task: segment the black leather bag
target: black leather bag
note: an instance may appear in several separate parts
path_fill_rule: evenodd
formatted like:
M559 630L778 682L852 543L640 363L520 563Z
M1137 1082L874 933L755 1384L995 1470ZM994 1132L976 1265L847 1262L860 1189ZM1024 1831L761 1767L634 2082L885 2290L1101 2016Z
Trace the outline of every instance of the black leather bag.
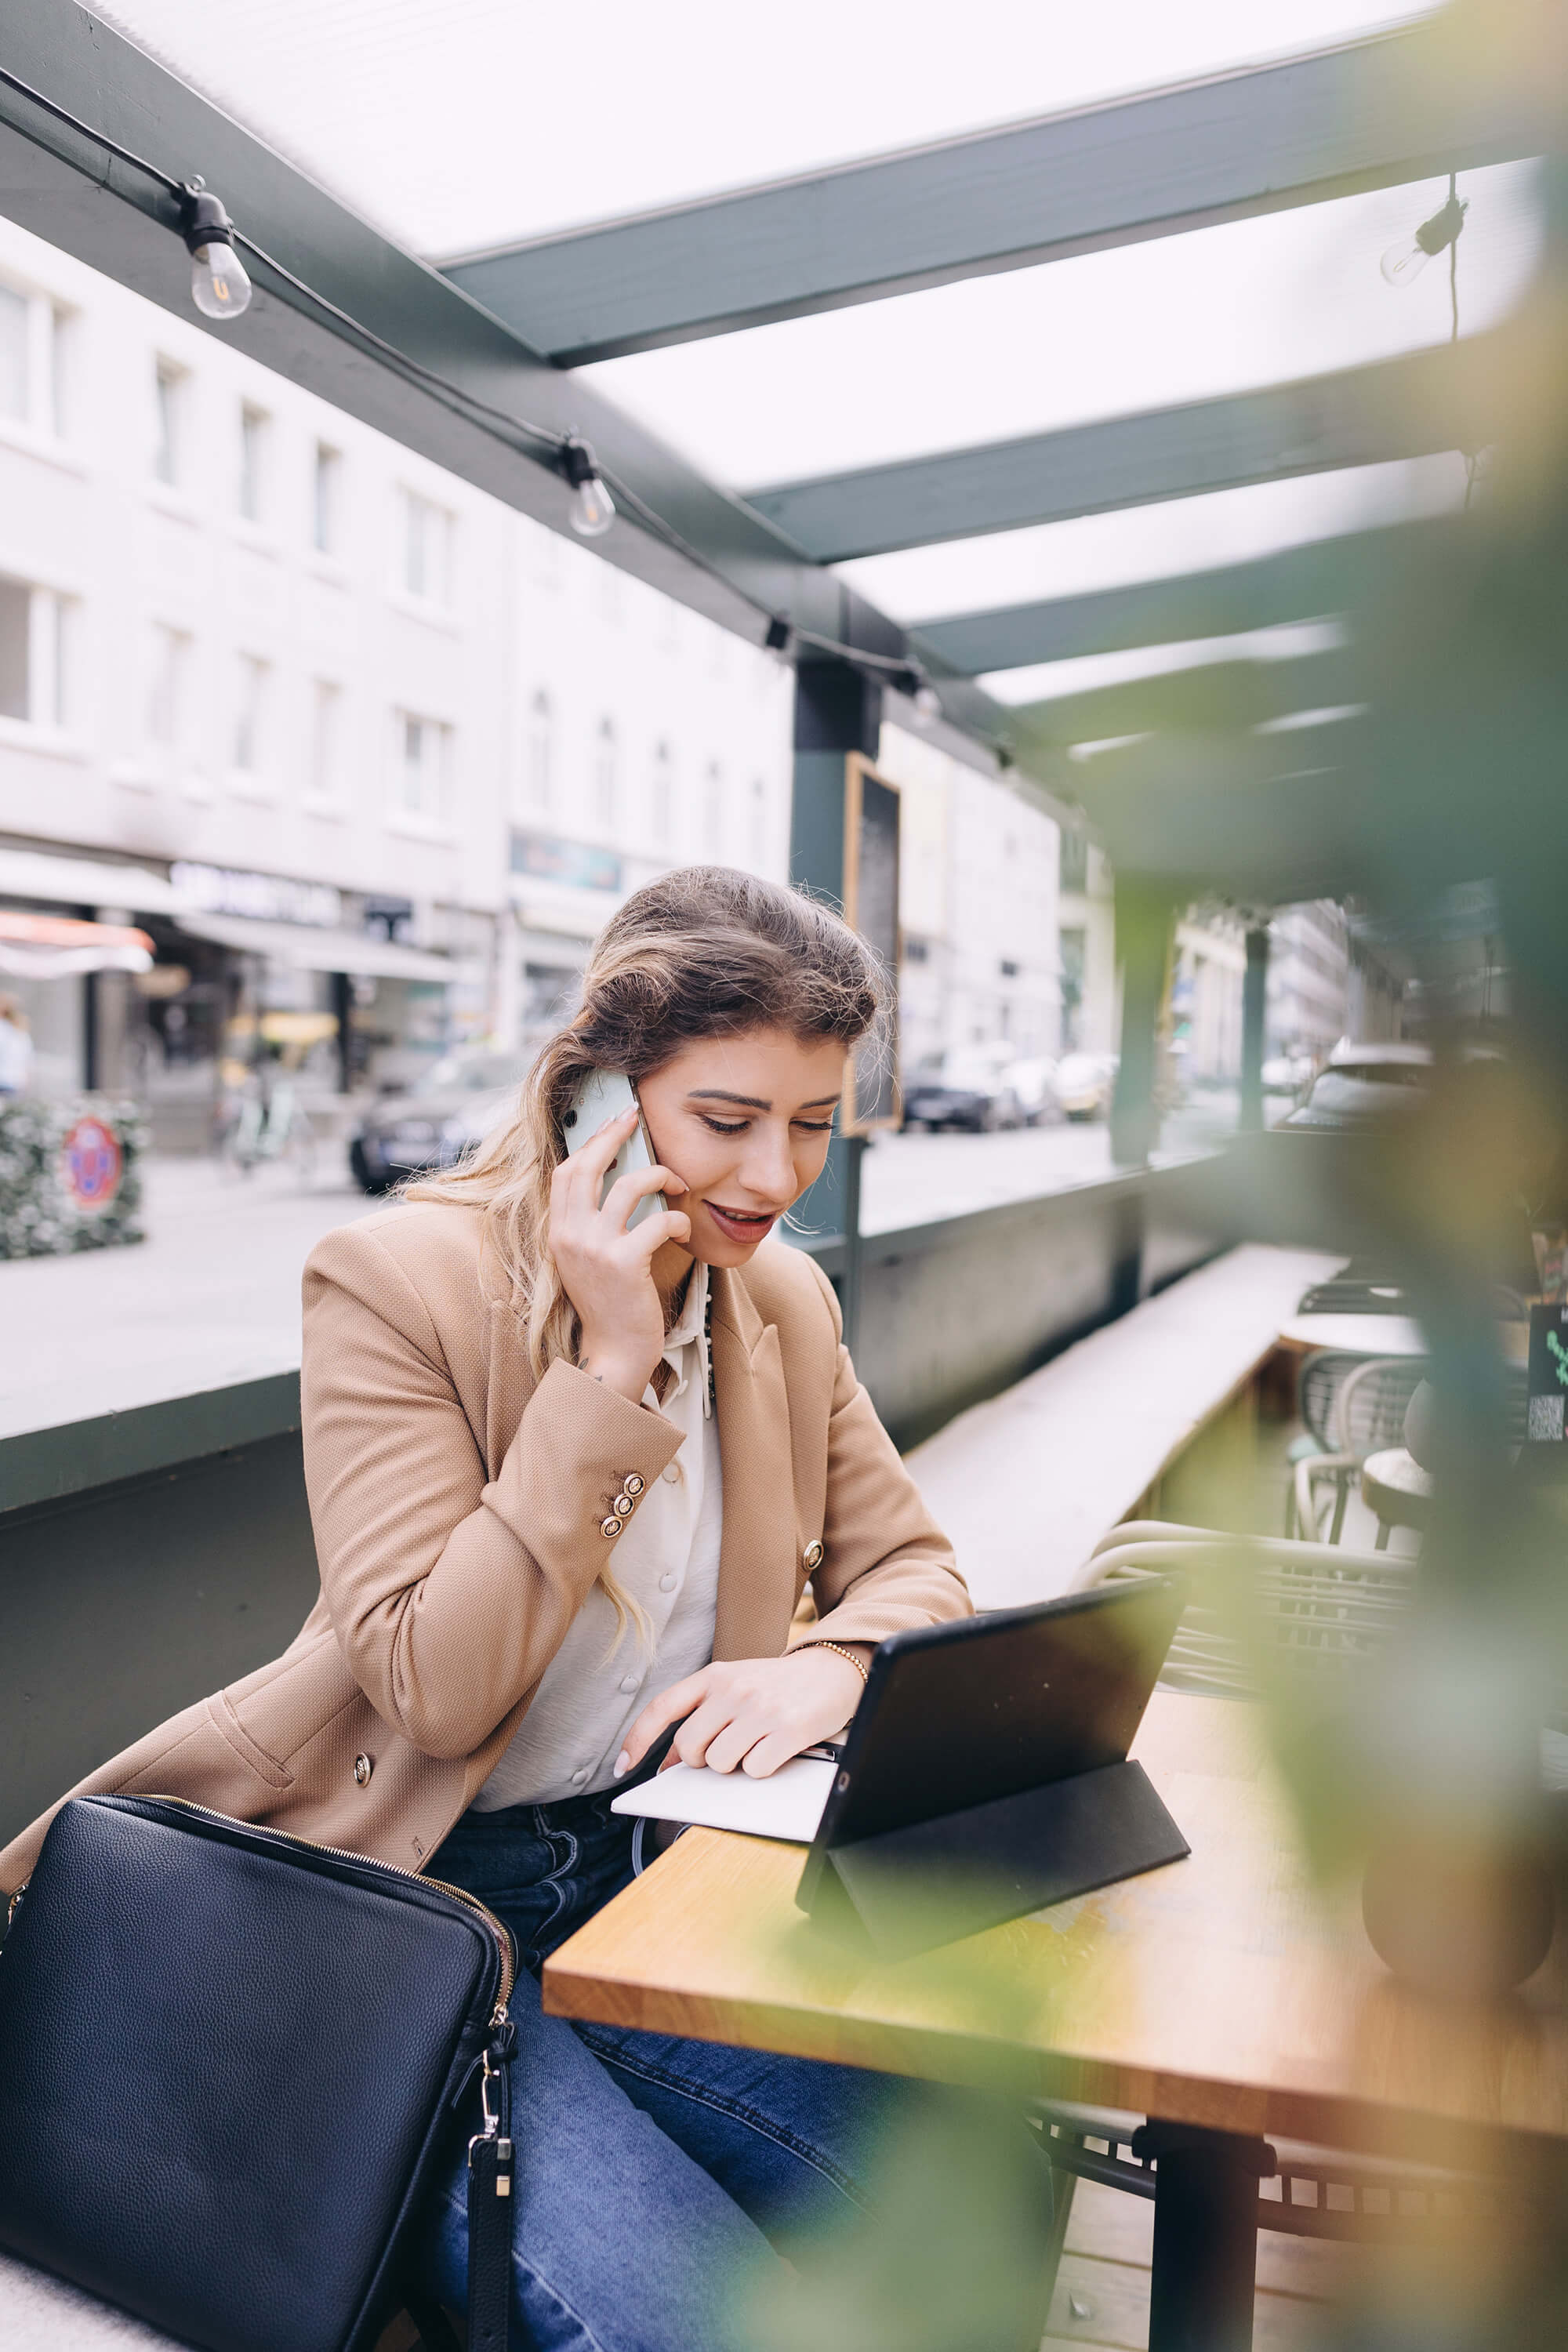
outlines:
M469 2352L505 2352L510 2262L511 2163L506 2065L516 2034L506 2010L516 1964L507 1930L471 1896L408 1873L160 1797L73 1799L54 1820L0 1949L0 2245L205 2352L366 2352L403 2301L406 2232L435 2166L469 2132Z

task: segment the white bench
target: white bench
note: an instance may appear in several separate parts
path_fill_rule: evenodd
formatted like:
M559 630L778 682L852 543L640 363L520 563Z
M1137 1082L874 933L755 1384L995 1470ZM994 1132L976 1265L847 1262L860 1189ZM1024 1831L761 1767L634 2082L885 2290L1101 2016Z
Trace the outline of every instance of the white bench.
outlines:
M999 1396L969 1410L910 1454L907 1461L938 1523L952 1540L977 1608L1018 1606L1066 1592L1103 1534L1130 1515L1195 1436L1244 1391L1274 1350L1304 1288L1336 1271L1342 1258L1248 1244L1226 1254L1076 1344Z

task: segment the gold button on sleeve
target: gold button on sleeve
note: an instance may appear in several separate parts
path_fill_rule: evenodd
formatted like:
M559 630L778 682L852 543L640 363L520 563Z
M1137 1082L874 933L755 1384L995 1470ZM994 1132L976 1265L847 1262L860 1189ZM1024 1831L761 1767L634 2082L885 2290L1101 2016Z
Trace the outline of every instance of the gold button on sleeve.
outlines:
M805 1548L803 1557L803 1564L808 1573L814 1571L821 1563L825 1555L824 1547L820 1540L815 1539Z
M630 1515L634 1507L634 1502L629 1493L623 1492L615 1497L612 1507L613 1512L624 1518Z
M626 1476L622 1483L624 1492L634 1500L643 1493L646 1482L639 1474L633 1472Z
M605 1539L612 1539L618 1536L623 1529L624 1520L612 1513L605 1517L600 1524L600 1533Z
M374 1769L373 1759L366 1754L362 1752L356 1757L353 1769L353 1776L357 1784L363 1788L371 1779Z

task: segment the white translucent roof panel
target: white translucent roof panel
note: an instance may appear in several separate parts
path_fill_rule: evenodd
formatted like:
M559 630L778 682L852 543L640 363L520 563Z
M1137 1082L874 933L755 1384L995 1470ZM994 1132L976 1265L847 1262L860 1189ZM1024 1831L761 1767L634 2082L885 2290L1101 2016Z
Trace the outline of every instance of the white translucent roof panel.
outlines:
M1145 647L1130 648L990 674L978 681L1000 700L1015 705L1054 699L1129 681L1235 660L1281 661L1332 649L1345 642L1343 626L1331 619L1289 624L1238 635Z
M1129 584L1250 560L1287 547L1450 509L1463 499L1465 462L1456 454L1293 478L899 552L837 567L880 608L908 624Z
M1036 0L910 0L898 9L860 0L794 0L786 12L725 0L578 0L565 12L505 0L111 0L98 11L414 249L448 253L654 206L1332 43L1432 12L1384 0L1102 0L1092 9L1047 8Z
M1111 414L1168 405L1374 361L1447 340L1451 323L1447 265L1430 266L1408 287L1391 289L1378 268L1383 252L1441 205L1447 180L1405 185L958 283L605 362L581 372L684 451L709 474L740 489L1044 430ZM1470 208L1458 252L1461 332L1491 325L1518 299L1541 246L1537 167L1526 162L1462 175Z

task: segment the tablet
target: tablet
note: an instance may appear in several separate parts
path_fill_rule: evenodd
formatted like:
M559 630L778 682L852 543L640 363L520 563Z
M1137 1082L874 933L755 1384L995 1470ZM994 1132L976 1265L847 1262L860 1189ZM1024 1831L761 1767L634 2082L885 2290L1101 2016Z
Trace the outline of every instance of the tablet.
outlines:
M841 1848L1123 1763L1179 1621L1185 1596L1179 1579L1152 1577L1103 1586L1026 1608L990 1612L890 1636L879 1645L796 1895L800 1908L812 1910L830 1853Z

